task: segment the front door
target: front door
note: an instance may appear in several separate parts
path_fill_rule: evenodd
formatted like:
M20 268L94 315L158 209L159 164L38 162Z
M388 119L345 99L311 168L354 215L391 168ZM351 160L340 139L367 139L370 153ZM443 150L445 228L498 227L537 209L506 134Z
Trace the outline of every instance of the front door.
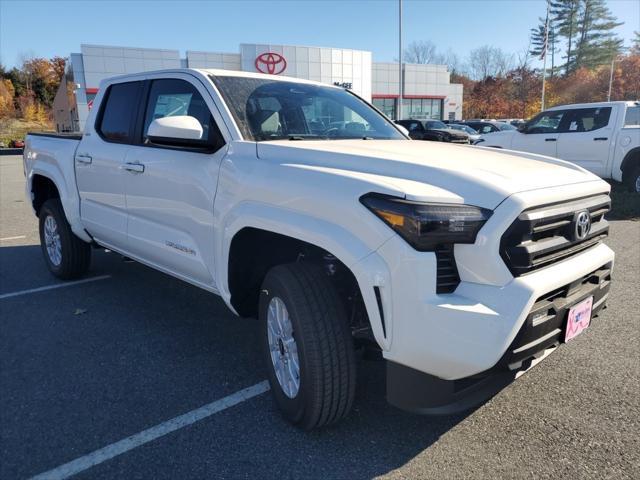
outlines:
M607 163L610 156L610 149L612 145L613 128L612 107L599 107L597 108L582 108L569 111L567 119L558 138L557 153L558 158L572 162L602 177L607 174Z
M125 198L125 174L122 168L127 153L130 148L138 105L143 86L143 82L128 82L112 84L105 93L94 125L87 125L85 134L78 148L74 159L76 167L76 180L81 199L80 212L83 223L88 232L101 244L119 249L125 250L127 237L127 214Z
M557 157L557 145L560 127L566 113L563 109L558 111L553 111L543 112L528 123L524 132L520 132L514 133L513 140L511 147L514 150L533 153L553 157Z
M151 80L142 129L142 144L133 147L127 152L125 160L129 250L133 256L188 280L215 287L213 266L214 260L213 209L220 164L226 152L226 147L215 118L219 118L209 94L197 80L191 81L187 74L183 78L159 79ZM204 150L177 146L152 144L146 136L150 123L159 117L186 115L196 118L203 128L203 140L209 145Z

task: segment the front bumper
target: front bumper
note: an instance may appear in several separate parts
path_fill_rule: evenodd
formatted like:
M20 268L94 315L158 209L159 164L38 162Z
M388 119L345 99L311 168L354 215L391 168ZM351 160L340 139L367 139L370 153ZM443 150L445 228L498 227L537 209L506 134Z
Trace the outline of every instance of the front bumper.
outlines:
M446 380L391 361L387 362L387 399L391 404L412 412L432 415L456 413L470 408L488 399L555 350L563 342L569 308L589 297L593 297L592 319L596 317L606 304L611 282L611 265L610 263L574 281L537 298L515 338L497 363L486 371L462 379Z
M554 265L514 278L503 286L475 283L463 280L452 294L436 294L436 279L434 273L437 268L435 254L427 252L415 252L402 239L393 237L375 253L360 262L356 271L375 334L385 359L446 380L456 380L472 376L490 369L498 363L517 336L538 299L583 277L607 265L613 265L614 253L607 245L600 244ZM379 309L384 313L384 330L377 327L381 320L375 316ZM379 305L367 298L368 293L372 298L375 288L380 298Z

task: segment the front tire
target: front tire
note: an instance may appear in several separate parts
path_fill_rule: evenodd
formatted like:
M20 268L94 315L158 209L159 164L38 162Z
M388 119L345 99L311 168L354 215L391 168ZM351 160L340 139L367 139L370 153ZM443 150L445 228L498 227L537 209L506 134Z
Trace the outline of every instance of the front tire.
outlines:
M323 270L315 266L298 263L276 266L269 271L263 283L260 296L259 315L263 331L264 359L267 365L268 377L275 401L285 418L302 429L309 430L334 423L346 416L351 408L355 393L356 371L354 350L344 307L334 287Z
M76 279L84 275L89 269L91 257L91 246L79 238L73 233L65 215L59 199L49 199L42 206L39 212L39 228L41 247L47 267L54 276L66 280Z

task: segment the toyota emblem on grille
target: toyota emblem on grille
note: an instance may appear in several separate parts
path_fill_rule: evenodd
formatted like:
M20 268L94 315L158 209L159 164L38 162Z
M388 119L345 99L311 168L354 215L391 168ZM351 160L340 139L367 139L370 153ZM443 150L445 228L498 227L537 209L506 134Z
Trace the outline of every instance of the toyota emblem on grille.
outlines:
M574 225L574 235L576 240L584 240L589 233L591 226L591 217L589 211L582 211L577 213L575 218Z
M283 72L287 67L287 63L284 57L280 54L271 52L267 52L260 55L255 59L255 66L258 71L263 73L274 74L279 74Z

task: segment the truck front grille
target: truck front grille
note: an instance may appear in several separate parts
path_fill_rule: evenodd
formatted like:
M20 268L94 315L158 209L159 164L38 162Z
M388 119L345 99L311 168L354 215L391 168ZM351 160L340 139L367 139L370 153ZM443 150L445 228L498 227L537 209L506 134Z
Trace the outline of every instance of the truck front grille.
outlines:
M518 276L565 259L599 243L608 235L609 224L603 217L610 209L611 201L608 195L602 194L584 198L531 208L523 211L502 236L500 250L501 256L514 276ZM581 212L587 212L590 220L590 227L583 239L577 234L576 225Z

